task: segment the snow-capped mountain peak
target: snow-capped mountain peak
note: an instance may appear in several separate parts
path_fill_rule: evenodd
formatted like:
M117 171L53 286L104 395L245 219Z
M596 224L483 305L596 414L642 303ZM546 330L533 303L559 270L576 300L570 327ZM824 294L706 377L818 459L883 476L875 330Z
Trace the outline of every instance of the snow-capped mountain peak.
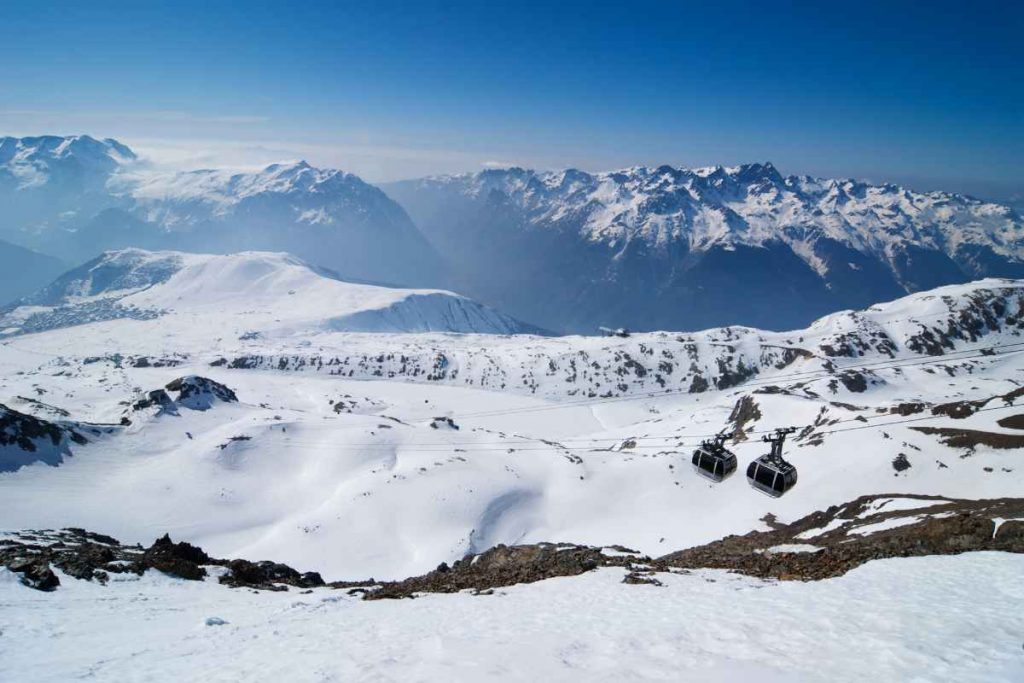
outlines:
M234 205L252 197L268 194L285 195L299 193L324 192L332 184L335 189L340 189L343 184L355 188L370 188L356 176L339 170L316 168L303 161L271 164L255 172L239 173L215 169L206 169L170 174L161 173L145 174L129 180L125 185L125 191L138 200L150 203L162 201L186 202L194 201L223 205Z
M979 240L999 253L1016 257L1024 244L1024 224L1012 209L953 193L937 192L917 193L892 184L872 185L850 179L840 180L782 175L771 162L690 169L663 165L656 168L634 167L611 172L591 173L572 168L559 171L531 171L516 167L411 181L421 188L443 186L472 197L485 197L497 191L528 212L531 222L541 227L549 218L575 213L586 219L578 229L589 236L657 234L644 229L650 222L671 221L681 229L676 233L681 240L700 233L700 214L732 212L758 230L743 230L738 223L734 232L745 232L747 241L759 243L772 239L786 239L786 228L796 226L813 228L831 236L880 249L913 239L899 230L927 217L938 231L950 231L970 215L971 239ZM610 210L627 201L634 211ZM854 203L849 211L840 211L840 205ZM863 239L870 234L875 240Z
M443 250L458 253L464 292L493 301L516 315L552 328L585 331L609 322L642 329L702 327L740 322L773 328L802 326L831 309L862 306L910 292L986 277L1024 277L1024 219L1011 208L953 193L917 192L889 184L875 185L856 180L785 176L770 162L691 169L666 165L593 173L578 170L536 171L513 168L389 184L386 188L410 213L427 236ZM494 291L493 281L511 279L521 272L534 273L544 292L573 292L561 301L506 290Z
M83 181L90 181L94 175L102 182L121 166L136 160L136 155L127 147L112 139L98 140L87 135L64 136L48 136L22 138L0 137L0 183L7 177L16 186L23 189L44 185L52 180L61 180L71 176Z
M445 286L442 260L401 208L377 188L342 170L314 167L304 160L275 163L251 172L214 168L170 173L139 162L131 149L112 139L98 140L88 136L47 136L35 138L0 138L0 195L6 212L0 224L0 237L79 264L104 249L137 248L227 253L248 250L286 251L341 273L346 277L399 284ZM32 283L40 287L46 280Z

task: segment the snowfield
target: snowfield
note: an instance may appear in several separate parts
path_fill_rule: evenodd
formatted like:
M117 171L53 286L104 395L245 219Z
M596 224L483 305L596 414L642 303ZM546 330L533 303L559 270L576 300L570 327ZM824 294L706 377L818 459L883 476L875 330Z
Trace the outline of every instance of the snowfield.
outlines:
M767 582L713 570L663 575L664 587L622 585L622 570L611 569L498 590L492 595L429 595L413 600L365 602L336 590L272 593L225 589L213 580L190 582L148 572L145 576L121 575L107 587L62 576L60 590L45 594L20 585L9 571L0 568L0 652L5 680L62 681L83 678L100 680L319 681L366 680L561 680L826 681L899 680L984 682L1019 681L1024 675L1023 556L1003 553L973 553L968 555L884 560L869 563L840 578L816 582Z
M324 322L416 298L407 291L357 286L324 277L288 256L254 253L217 257L131 251L117 254L64 282L40 302L73 316L79 304L109 297L153 317L113 319L9 337L0 346L0 401L10 409L62 424L86 436L88 443L71 444L55 468L48 451L5 446L6 472L0 472L0 529L82 527L146 545L162 533L200 545L217 556L271 559L322 573L327 580L408 577L500 543L570 542L601 546L622 544L655 556L763 527L766 514L786 522L866 494L897 492L980 498L1019 495L1024 488L1019 431L998 421L1024 411L1014 405L1024 369L1021 335L1024 288L1019 281L991 280L922 293L863 311L829 315L806 330L779 333L728 327L691 334L652 333L625 338L343 333ZM744 479L745 464L768 450L759 438L777 426L798 426L785 455L799 469L799 485L781 500L753 492ZM238 396L201 411L185 405L138 407L138 402L178 377L210 377ZM701 440L724 429L742 432L734 447L741 464L735 476L716 486L692 473L689 456Z
M987 280L924 292L863 310L832 313L803 330L775 332L735 327L614 337L547 337L524 334L515 320L452 293L349 284L286 254L250 252L226 256L128 250L110 253L68 274L0 318L0 530L80 527L146 546L164 534L202 546L215 557L279 561L333 580L403 579L502 544L568 542L603 547L620 544L654 557L799 518L867 494L885 494L870 511L915 510L907 526L927 520L929 506L902 493L972 498L1019 497L1024 489L1024 340L1024 281ZM342 590L258 592L206 582L184 582L159 573L115 574L107 587L63 575L54 594L31 590L0 568L0 678L62 681L85 676L106 680L562 679L827 680L1019 680L1022 673L1021 558L1009 554L973 553L963 556L874 561L836 580L777 583L707 570L659 575L665 586L626 585L618 568L496 590L492 595L430 595L411 600L364 602ZM778 500L755 492L744 479L746 464L768 450L761 437L780 426L797 426L783 453L800 470L798 486ZM736 433L737 474L717 485L691 472L690 455L702 440L723 430ZM815 528L764 554L813 550L830 528ZM853 538L867 527L837 519Z
M466 332L510 334L532 329L500 313L449 291L415 290L344 282L331 272L313 267L287 253L249 252L227 255L209 255L129 249L107 253L68 273L47 288L11 306L5 314L0 315L0 336L67 327L107 319L129 318L145 320L160 319L159 329L192 329L206 338L215 333L295 336L323 331L372 332Z

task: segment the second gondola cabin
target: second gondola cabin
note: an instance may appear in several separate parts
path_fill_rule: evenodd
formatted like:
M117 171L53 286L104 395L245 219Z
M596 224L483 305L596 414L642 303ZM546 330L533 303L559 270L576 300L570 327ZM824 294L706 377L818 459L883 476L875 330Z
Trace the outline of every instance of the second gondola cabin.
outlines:
M797 484L797 471L795 466L784 460L772 458L769 454L756 459L749 464L746 473L748 481L752 487L768 495L775 497L780 497Z
M770 452L756 459L749 464L746 472L748 481L753 488L773 497L780 497L797 484L797 468L783 458L783 448L787 435L797 431L795 427L775 429L773 434L763 436L761 440L771 444Z

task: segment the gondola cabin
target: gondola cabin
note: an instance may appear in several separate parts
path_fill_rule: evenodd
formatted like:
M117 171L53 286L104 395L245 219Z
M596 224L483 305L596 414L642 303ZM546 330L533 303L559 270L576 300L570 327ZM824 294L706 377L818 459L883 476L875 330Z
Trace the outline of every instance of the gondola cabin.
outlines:
M697 473L717 483L722 481L732 474L737 468L737 458L732 452L724 448L723 443L726 437L720 436L711 441L704 441L694 452L692 458L692 465Z
M752 487L768 495L779 498L796 485L797 481L797 471L795 466L783 460L775 460L769 455L764 455L751 462L748 466L746 474L748 481Z
M782 454L784 442L787 435L794 432L796 428L790 427L775 430L774 434L764 436L762 440L772 445L769 453L756 459L749 464L746 473L748 481L752 487L768 495L775 497L780 497L795 486L797 482L797 471L795 466L785 460Z

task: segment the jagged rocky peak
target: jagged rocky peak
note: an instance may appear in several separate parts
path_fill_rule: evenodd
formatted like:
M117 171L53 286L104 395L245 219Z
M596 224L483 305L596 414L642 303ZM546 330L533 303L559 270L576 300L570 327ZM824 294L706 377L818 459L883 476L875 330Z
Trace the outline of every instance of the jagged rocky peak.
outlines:
M57 159L66 158L76 158L82 161L106 158L125 160L136 160L136 154L127 146L111 138L98 140L88 135L58 136L53 135L32 137L0 137L0 163L6 163L19 155L36 160L47 158Z
M143 177L140 183L132 189L133 196L148 208L161 208L161 202L185 203L193 202L219 206L222 211L247 199L263 195L288 195L294 200L305 193L315 193L315 196L302 197L303 200L324 203L340 199L339 193L362 192L386 200L384 194L355 175L336 169L314 167L302 159L296 162L273 163L257 171L240 173L217 169L203 169L172 174L153 174Z
M557 331L588 332L602 324L641 330L688 329L737 324L776 329L804 326L831 310L860 307L913 292L988 277L1024 278L1024 220L1011 208L952 193L914 191L892 185L783 175L772 163L690 169L665 165L596 173L575 170L537 171L514 168L388 184L384 188L404 206L430 240L451 256L464 294L492 302L517 317Z

